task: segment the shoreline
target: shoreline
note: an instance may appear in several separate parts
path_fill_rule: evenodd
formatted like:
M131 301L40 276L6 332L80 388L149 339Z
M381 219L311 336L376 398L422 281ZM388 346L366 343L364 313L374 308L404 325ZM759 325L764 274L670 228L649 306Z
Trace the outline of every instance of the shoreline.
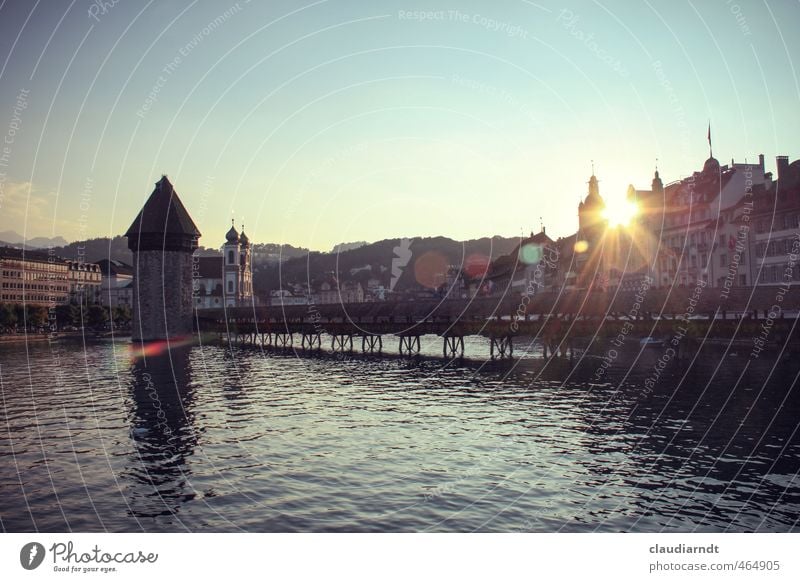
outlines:
M130 337L132 332L126 331L114 332L113 337L111 332L105 332L99 333L79 331L75 332L37 333L24 333L0 335L0 344L8 343L13 344L33 342L48 342L66 340L105 339L125 337Z

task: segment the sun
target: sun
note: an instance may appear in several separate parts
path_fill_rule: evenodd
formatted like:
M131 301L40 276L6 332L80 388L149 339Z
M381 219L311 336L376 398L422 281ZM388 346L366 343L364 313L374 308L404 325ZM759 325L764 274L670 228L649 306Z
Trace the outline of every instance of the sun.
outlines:
M639 213L638 205L633 201L622 199L624 200L607 200L605 208L602 213L603 218L607 221L610 227L628 226L631 222Z

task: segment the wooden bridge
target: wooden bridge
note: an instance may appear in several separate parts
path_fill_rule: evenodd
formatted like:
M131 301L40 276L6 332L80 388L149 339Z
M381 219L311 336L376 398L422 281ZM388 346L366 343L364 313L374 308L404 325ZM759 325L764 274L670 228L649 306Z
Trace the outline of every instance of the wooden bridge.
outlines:
M195 323L197 332L217 334L223 341L308 350L321 349L324 335L333 351L351 351L358 348L364 353L380 353L387 335L398 338L400 354L418 354L421 336L432 334L443 338L443 355L450 357L464 356L464 337L483 336L489 340L491 357L512 357L514 336L535 337L543 344L545 357L565 355L575 346L584 347L592 341L617 337L622 332L629 338L654 337L667 339L677 329L685 329L682 337L751 341L769 323L768 341L774 343L798 339L795 324L800 305L800 287L782 288L774 287L734 288L726 297L716 288L641 289L637 291L601 292L572 291L563 293L546 292L528 296L518 294L462 300L389 301L352 304L317 304L266 307L254 306L197 310Z

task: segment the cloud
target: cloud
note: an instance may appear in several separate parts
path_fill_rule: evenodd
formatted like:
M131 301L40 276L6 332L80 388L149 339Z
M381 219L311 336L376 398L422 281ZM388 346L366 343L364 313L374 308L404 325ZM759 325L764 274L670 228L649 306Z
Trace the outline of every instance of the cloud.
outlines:
M51 236L53 232L60 235L65 229L65 222L54 217L53 212L53 204L55 200L53 193L46 193L41 191L30 182L22 182L4 181L0 175L0 230L12 230L31 238L35 236Z

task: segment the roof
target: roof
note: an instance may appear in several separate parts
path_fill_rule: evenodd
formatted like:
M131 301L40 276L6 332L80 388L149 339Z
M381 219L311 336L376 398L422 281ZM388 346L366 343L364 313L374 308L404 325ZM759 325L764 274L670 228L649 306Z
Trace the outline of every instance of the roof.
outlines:
M133 276L134 272L134 268L129 264L113 259L102 259L96 263L100 268L101 273L105 276L115 276L120 275L129 276Z
M34 250L28 250L6 246L2 246L0 249L0 259L17 260L22 260L34 262L49 262L68 263L69 261L61 257L51 256L46 252Z
M231 228L226 234L226 240L230 243L239 243L239 235L235 228L236 227L232 224Z
M155 188L139 213L125 234L129 239L129 248L137 251L137 246L131 246L132 241L138 241L142 235L163 235L164 239L176 237L199 238L201 234L166 176L162 177L155 185Z
M223 256L200 256L195 258L197 265L197 276L201 278L216 279L222 279L223 269Z
M500 279L511 276L519 270L523 270L529 265L524 259L525 248L527 245L544 246L553 245L554 241L543 230L522 240L509 254L500 256L491 263L490 274L476 278L481 279L485 278L491 280Z

